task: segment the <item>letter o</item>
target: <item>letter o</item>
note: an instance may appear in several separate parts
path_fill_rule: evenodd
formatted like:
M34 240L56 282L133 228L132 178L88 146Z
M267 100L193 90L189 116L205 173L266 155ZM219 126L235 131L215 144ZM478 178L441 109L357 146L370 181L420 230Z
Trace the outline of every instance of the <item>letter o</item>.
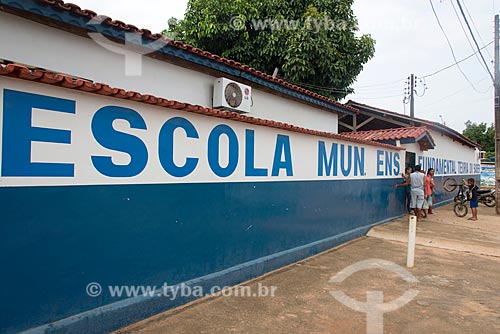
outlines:
M233 174L238 164L239 147L237 135L231 127L222 124L215 127L211 132L208 139L208 161L211 169L218 177L227 177ZM219 148L220 138L223 135L227 136L229 142L228 147L229 158L228 164L225 168L220 165L220 152Z

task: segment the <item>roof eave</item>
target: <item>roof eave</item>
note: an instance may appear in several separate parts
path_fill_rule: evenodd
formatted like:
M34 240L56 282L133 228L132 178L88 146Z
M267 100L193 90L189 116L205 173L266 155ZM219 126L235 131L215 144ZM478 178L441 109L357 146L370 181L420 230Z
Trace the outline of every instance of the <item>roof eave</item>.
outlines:
M439 131L445 132L450 136L467 145L474 148L481 148L481 146L473 141L454 130L438 123L418 118L414 118L413 120L424 124L427 126ZM391 111L378 108L353 101L354 100L349 100L346 104L359 110L366 109L378 113L387 113L394 117L398 117L400 120L411 121L411 117L403 115Z

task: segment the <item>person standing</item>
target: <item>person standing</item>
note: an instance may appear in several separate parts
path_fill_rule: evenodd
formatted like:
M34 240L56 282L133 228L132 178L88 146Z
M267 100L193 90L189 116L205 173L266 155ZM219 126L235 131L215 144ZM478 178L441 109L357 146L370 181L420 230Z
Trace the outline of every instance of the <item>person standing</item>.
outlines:
M425 186L425 175L422 173L420 165L416 165L414 172L410 174L411 198L411 207L414 211L414 213L417 217L417 221L426 217L421 217L422 209L424 203L425 197L424 184Z
M411 214L411 190L410 179L410 175L412 172L412 167L406 167L405 169L405 173L401 175L404 179L404 183L400 184L396 184L394 187L396 188L401 187L405 187L405 200L406 208L408 213Z
M469 193L470 205L472 213L472 217L467 220L476 221L478 220L477 212L478 204L478 187L475 183L475 182L474 178L469 178L467 181L463 180L464 184L466 184L467 185L469 189Z
M429 168L427 172L425 186L425 200L427 201L428 211L429 214L433 214L432 208L433 204L434 196L434 191L435 185L433 177L434 175L434 170L433 168Z

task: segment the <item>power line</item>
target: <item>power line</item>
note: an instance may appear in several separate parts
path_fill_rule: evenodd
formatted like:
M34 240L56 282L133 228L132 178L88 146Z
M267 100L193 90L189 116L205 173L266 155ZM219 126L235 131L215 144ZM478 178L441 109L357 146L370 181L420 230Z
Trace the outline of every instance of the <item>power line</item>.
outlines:
M352 93L345 89L340 89L326 86L322 86L300 82L296 82L290 81L290 83L295 84L299 86L330 92L345 93ZM479 51L475 51L470 55L447 66L433 72L429 74L422 76L421 79L425 79L433 76L438 74L459 64L475 56ZM380 87L398 84L404 81L405 79L373 85L359 86L353 87L355 90L361 88ZM491 45L495 41L491 41L483 47L479 49L481 50L485 49ZM476 89L475 90L480 93L486 93ZM382 89L387 90L386 88L372 88L375 89ZM371 93L370 91L365 93ZM392 91L396 89L391 89Z
M475 56L479 51L476 51L470 55L443 68L427 75L426 75L421 78L427 78L435 75L440 73L461 63ZM493 44L493 40L486 45L481 48L481 50L486 48L492 44Z
M429 0L433 13L440 28L446 40L451 52L456 65L459 70L466 80L473 88L473 89L477 91L476 87L473 84L458 64L460 64L459 63L456 57L454 50L448 37L441 23L436 11L432 2L432 0Z
M307 83L291 81L288 81L291 83L300 86L323 90L327 91L326 90L334 92L345 93L350 93L350 90L346 89L337 88L329 86L323 86ZM374 90L381 90L379 89L387 90L382 86L393 86L396 84L400 84L404 79L396 81L384 83L375 85L359 86L351 87L355 90L361 89Z
M362 88L377 87L381 86L392 85L398 83L400 83L406 79L405 78L395 81L379 84L373 85L361 86L353 87L356 89Z
M474 35L470 25L462 7L460 0L456 0L457 3L459 7L461 13L469 30L475 44L484 63L493 82L495 82L494 76L493 75L490 70L486 61L485 60L483 55L481 51L478 43Z
M309 89L314 89L318 90L331 92L336 93L349 93L352 91L345 89L340 89L331 87L314 85L315 84L310 84L298 82L291 82L290 80L290 83Z
M397 95L386 96L378 97L356 97L357 101L358 99L363 100L369 100L382 99L398 97L402 97L405 95L403 94L399 94Z
M346 89L342 89L326 86L322 86L300 82L288 81L291 83L300 86L324 91L342 93L352 93ZM421 79L425 79L433 76L438 74L459 64L475 56L479 51L475 51L470 55L455 62L447 66L428 74L421 77ZM402 83L405 79L400 80L394 81L379 84L360 86L352 87L356 90L361 88L379 90L377 89L382 89L387 91L387 89L382 86L389 86ZM485 49L491 45L495 41L490 41L489 43L483 46L480 50ZM476 89L475 90L480 93L486 93L480 91ZM392 88L389 90L393 91L396 90ZM371 92L365 92L368 93L373 93Z
M480 51L476 51L468 56L440 69L428 74L421 77L421 79L425 79L434 76L459 64L468 60L476 55ZM344 93L349 93L351 92L345 89L340 89L326 86L322 86L311 84L290 81L290 83L300 86L308 87L325 91L328 91ZM352 87L356 90L360 88L379 87L398 84L404 81L405 79L389 82L374 85L360 86ZM493 44L494 41L490 41L489 43L480 48L480 50L486 49L488 47ZM382 89L386 90L386 88L372 88L375 89ZM485 93L477 90L476 91L480 93Z
M473 26L477 33L481 42L483 45L485 44L477 27L472 16L469 11L467 6L464 0L462 0L462 3L471 21ZM488 49L486 49L486 52L491 60L493 61L493 58ZM493 13L495 13L495 9L494 7Z
M462 92L468 88L468 86L465 87L441 98L436 101L430 103L423 106L422 107L422 108L426 108L433 105L438 104ZM475 82L475 84L478 84L490 78L489 77L488 75L480 80ZM492 87L490 87L486 93L490 91Z
M467 33L460 17L453 2L453 0L450 0L453 10L458 20L462 30L470 47L471 47L474 52L475 50L475 49ZM484 68L484 65L479 57L476 52L475 54L477 59L482 67ZM484 69L487 70L487 68Z
M417 78L422 86L423 84L423 90L422 94L418 94L417 90L415 89L415 92L416 96L421 97L423 97L425 94L428 88L427 84L424 78L415 77L416 80ZM418 85L418 84L416 84L415 88L419 86Z

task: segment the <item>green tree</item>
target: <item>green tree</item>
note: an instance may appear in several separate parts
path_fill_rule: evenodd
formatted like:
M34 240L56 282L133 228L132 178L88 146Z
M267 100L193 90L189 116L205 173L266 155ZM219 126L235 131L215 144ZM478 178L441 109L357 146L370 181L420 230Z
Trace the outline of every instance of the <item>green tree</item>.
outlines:
M487 151L487 157L493 157L495 153L495 129L493 124L488 125L488 124L483 122L478 124L470 121L465 122L466 127L464 131L463 130L463 135L476 142L482 146L482 150Z
M368 35L358 36L357 20L352 10L353 0L291 0L287 1L277 0L190 0L183 20L170 19L168 28L163 32L168 36L208 51L243 63L270 74L278 67L279 77L324 95L337 99L342 98L354 91L351 86L367 61L373 57L375 41Z

